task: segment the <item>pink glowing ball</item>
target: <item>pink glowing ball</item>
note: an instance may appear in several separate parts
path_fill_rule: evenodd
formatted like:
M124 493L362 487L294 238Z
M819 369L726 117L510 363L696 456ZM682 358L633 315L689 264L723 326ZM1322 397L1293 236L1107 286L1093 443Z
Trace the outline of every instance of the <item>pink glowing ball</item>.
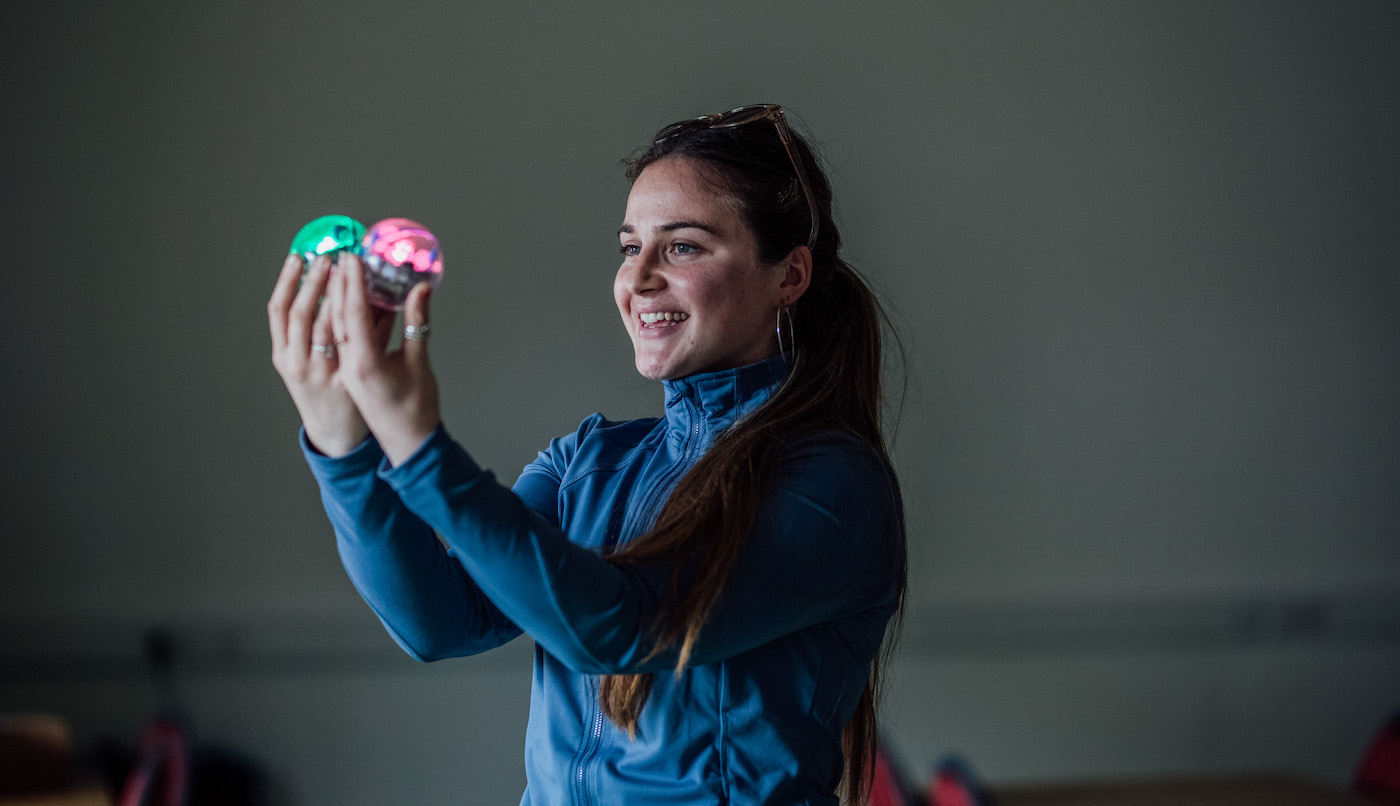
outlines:
M377 222L365 232L359 252L364 263L366 282L370 300L375 306L388 310L401 310L409 291L420 282L427 282L434 291L441 281L443 266L442 252L437 238L418 222L402 218L391 218Z

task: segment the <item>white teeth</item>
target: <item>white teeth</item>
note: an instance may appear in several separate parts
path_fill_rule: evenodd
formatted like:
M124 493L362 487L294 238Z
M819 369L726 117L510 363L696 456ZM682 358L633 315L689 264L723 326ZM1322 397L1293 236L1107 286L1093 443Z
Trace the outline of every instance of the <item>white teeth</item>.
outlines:
M677 312L658 312L656 313L644 313L640 314L640 320L645 324L653 324L657 322L679 322L688 319L688 314Z

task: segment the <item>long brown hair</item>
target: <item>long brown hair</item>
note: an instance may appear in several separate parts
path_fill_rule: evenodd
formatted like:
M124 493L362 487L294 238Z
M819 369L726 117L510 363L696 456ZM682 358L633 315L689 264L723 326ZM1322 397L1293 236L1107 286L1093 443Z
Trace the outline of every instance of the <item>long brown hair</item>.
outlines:
M665 606L657 619L653 655L679 645L676 675L685 670L698 637L716 605L745 544L786 442L797 434L838 429L861 438L889 464L883 433L883 383L882 338L887 319L873 293L855 270L840 257L841 239L831 213L831 187L805 140L793 132L791 145L804 165L820 218L809 288L790 310L794 341L789 378L766 404L725 431L677 484L649 532L608 556L619 564L666 558L674 568ZM647 167L665 159L690 160L717 191L728 197L757 237L760 261L771 266L808 241L811 223L805 195L774 127L766 120L729 128L710 128L702 122L667 128L667 136L625 163L628 180L634 182ZM877 655L854 715L842 731L845 766L842 788L849 802L863 803L873 773L881 658ZM650 674L604 675L598 692L602 709L613 722L633 736L651 688ZM890 487L900 548L891 575L897 579L901 610L906 581L904 516L892 469ZM886 635L897 630L898 613Z

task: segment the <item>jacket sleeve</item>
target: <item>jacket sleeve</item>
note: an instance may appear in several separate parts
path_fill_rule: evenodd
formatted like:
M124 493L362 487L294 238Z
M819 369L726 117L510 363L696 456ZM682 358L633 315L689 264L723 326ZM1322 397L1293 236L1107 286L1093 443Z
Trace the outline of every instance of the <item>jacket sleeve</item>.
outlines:
M405 507L398 494L375 474L384 454L372 437L346 457L331 459L314 450L303 432L300 438L304 453L320 488L324 508L334 528L340 557L351 581L397 643L411 656L421 661L474 654L500 646L522 632L480 590L457 559L445 548L429 526Z
M413 456L395 469L381 463L380 474L399 494L407 506L440 532L483 591L507 617L570 668L585 673L630 673L668 670L675 666L675 650L648 658L655 640L652 628L670 570L662 564L620 566L606 561L591 549L573 544L558 526L501 485L439 427ZM855 439L840 437L799 442L788 451L719 607L694 651L692 663L703 664L738 654L795 631L827 621L862 614L880 635L897 599L900 553L893 476L875 452Z

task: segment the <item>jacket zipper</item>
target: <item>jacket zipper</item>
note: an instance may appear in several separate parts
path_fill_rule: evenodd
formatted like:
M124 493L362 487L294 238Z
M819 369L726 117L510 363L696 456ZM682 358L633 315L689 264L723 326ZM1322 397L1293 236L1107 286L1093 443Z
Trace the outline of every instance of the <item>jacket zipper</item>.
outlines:
M675 480L689 468L691 451L701 429L701 417L697 415L689 398L685 396L682 400L692 420L692 426L683 447L682 458L663 477L661 481L652 487L642 506L638 510L630 525L623 533L628 541L638 536L641 531L653 521L654 510L659 506L661 495L668 495Z
M636 536L642 524L649 524L652 519L652 511L659 503L660 496L668 490L673 481L689 467L692 449L701 430L701 417L697 416L689 398L682 398L693 423L684 445L681 460L664 475L662 482L653 486L630 529L623 529L628 541ZM579 760L575 778L577 801L586 804L593 804L588 782L588 769L601 744L603 729L603 716L598 700L600 684L598 676L590 676L588 690L592 723L592 729Z
M576 802L590 805L593 801L587 782L587 768L600 747L603 729L603 716L598 701L599 685L597 676L590 676L588 688L590 711L592 715L592 730L586 741L583 753L579 761L576 774Z

